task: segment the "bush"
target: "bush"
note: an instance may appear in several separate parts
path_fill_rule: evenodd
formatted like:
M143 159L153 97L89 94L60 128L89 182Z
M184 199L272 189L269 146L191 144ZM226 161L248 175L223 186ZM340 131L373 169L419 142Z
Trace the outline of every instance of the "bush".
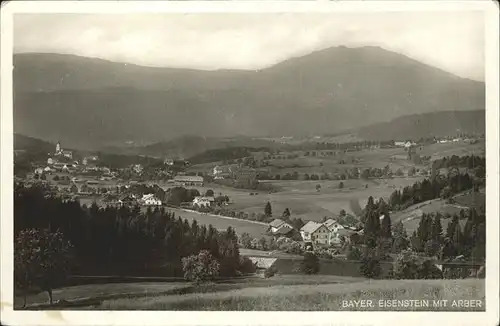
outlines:
M317 256L313 253L311 252L307 252L304 254L304 258L301 264L301 268L300 268L302 273L310 275L313 274L317 274L319 271L319 260Z
M358 247L350 245L347 250L346 258L349 260L360 260L362 256L362 252L361 251Z
M403 250L397 258L393 266L393 274L394 278L399 279L440 279L444 276L442 271L434 265L432 261L428 259L420 262L419 258L415 252L411 250Z
M410 249L406 250L403 250L398 256L396 260L393 265L393 274L394 278L399 279L414 279L418 278L419 273L418 258L415 252Z
M182 263L184 275L184 279L197 283L202 283L202 282L214 279L215 277L219 275L220 265L218 261L211 255L209 251L205 250L201 250L197 255L193 255L186 257L182 258Z
M256 266L254 262L247 257L240 257L239 266L239 271L243 274L252 274L256 272Z
M286 242L283 242L276 245L278 245L278 249L284 252L291 254L302 254L304 250L303 250L301 242L295 241L290 241Z

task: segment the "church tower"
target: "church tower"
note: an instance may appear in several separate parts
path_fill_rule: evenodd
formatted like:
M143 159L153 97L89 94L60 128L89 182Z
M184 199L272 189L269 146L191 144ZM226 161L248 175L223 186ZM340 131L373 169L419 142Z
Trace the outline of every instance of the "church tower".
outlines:
M56 154L57 154L61 152L61 148L59 140L56 145Z

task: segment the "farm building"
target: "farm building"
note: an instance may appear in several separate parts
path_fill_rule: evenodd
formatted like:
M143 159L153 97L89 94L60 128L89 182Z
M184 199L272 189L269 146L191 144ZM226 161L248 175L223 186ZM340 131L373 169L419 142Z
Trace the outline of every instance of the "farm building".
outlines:
M137 202L136 198L131 195L125 195L121 197L120 198L118 201L120 205L131 206L133 206L137 204Z
M212 171L212 175L215 180L234 178L236 172L239 167L237 164L231 164L233 165L215 166Z
M139 201L140 204L147 206L160 206L162 205L162 201L159 199L153 194L144 194L142 198Z
M199 176L178 176L174 177L174 182L179 185L186 186L203 186L204 182L204 181L203 177Z
M330 231L325 225L314 221L310 221L301 228L300 233L302 238L304 242L311 242L317 244L324 244L324 245L328 244Z
M269 223L269 230L272 234L277 235L286 235L293 231L293 227L284 221L280 219L276 219Z
M193 205L197 205L200 207L207 207L212 206L215 201L214 197L206 196L198 196L196 197L195 197L192 203Z

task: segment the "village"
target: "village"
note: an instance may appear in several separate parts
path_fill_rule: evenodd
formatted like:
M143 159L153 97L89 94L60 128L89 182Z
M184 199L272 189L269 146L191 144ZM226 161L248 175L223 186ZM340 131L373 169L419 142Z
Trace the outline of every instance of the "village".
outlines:
M268 250L269 246L263 245L262 237L271 242L298 244L281 248L286 252L294 252L294 248L300 245L301 251L322 248L332 248L332 253L337 254L350 243L357 243L363 236L363 226L360 222L363 202L374 189L368 185L375 182L381 197L386 197L392 191L403 187L428 176L430 172L428 151L421 149L430 145L411 141L397 141L392 143L373 145L363 148L356 144L342 154L337 151L326 150L272 153L257 153L252 157L195 165L184 159L165 158L152 168L136 163L122 169L110 169L96 154L76 158L72 151L64 150L58 142L53 153L49 153L45 164L36 164L33 172L22 181L27 184L44 183L58 196L67 200L77 200L83 205L90 206L94 204L103 207L140 207L144 210L164 207L202 223L206 220L219 225L221 231L235 219L247 223L249 232L235 230L240 234L247 233L254 242L246 245L246 249ZM303 211L297 200L290 201L292 195L304 194L304 198L312 194L321 199L330 196L346 196L336 209L328 209L323 212ZM310 162L325 157L316 168L310 168L277 169L273 164L286 162L288 158L295 162L301 156ZM456 138L433 139L431 146L438 148L444 144L471 146L477 143L477 139L462 137ZM361 162L374 152L387 151L385 167L372 159L369 163L372 169ZM282 214L273 214L266 208L273 202L273 210L283 210ZM336 166L326 173L325 168L334 159ZM351 161L346 168L340 169L346 161ZM386 190L379 190L382 184L387 184ZM356 201L357 210L352 203L356 195ZM384 215L380 214L380 223L383 223ZM301 180L300 184L295 184L293 180ZM309 198L305 204L309 206Z

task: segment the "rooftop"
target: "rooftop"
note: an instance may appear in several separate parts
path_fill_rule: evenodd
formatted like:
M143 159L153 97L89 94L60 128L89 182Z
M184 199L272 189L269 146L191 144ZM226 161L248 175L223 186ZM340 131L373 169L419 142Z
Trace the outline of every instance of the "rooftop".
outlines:
M279 219L275 219L268 224L272 227L273 227L277 228L281 226L281 225L285 223L283 220Z
M314 232L322 226L323 226L323 224L313 221L308 221L301 229L301 231L305 232L309 232L310 233Z

